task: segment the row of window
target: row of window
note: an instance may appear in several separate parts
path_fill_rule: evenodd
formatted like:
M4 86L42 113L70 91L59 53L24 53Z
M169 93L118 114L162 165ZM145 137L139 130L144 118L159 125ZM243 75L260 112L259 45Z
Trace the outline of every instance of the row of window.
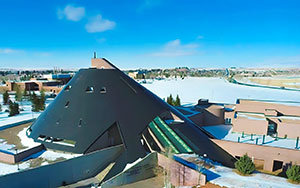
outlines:
M92 86L87 86L86 90L84 91L87 93L93 93L94 91L94 87ZM101 94L105 94L106 92L106 87L101 87L100 92ZM69 85L65 87L65 91L69 91L72 87L73 86Z

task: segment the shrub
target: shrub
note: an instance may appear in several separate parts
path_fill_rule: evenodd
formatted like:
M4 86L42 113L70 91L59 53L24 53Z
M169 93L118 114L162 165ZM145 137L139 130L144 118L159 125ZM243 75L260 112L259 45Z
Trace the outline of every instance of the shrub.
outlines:
M4 95L3 93L3 103L4 105L8 104L9 100L9 96L8 91L5 91Z
M287 169L286 174L289 180L296 183L300 183L300 166L296 165L293 165Z
M19 110L19 104L15 102L11 102L10 100L9 105L9 116L13 116L19 114L20 113Z
M255 169L255 165L254 164L250 158L246 153L245 155L240 158L235 164L235 168L243 175L248 175L252 173Z

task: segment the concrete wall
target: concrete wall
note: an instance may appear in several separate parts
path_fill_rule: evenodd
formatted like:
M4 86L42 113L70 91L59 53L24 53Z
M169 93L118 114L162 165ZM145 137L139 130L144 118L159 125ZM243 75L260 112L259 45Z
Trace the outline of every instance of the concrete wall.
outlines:
M264 120L256 120L240 117L239 118L235 118L232 120L233 126L233 132L243 132L247 134L254 134L265 135L267 134L268 126L268 121Z
M0 151L0 161L5 163L14 164L15 162L15 158L14 154L11 154L6 152Z
M206 175L202 174L195 170L185 166L163 155L158 153L158 165L164 168L168 173L169 179L172 184L173 185L177 187L180 186L194 186L201 185L201 186L206 184Z
M155 169L157 165L157 156L156 151L155 153L151 153L136 163L126 170L122 171L121 173L106 181L101 184L101 188L108 188L117 187L128 184L147 179L155 176L156 174Z
M46 149L43 144L40 144L40 145L29 149L21 152L15 155L15 163L19 162L28 157L34 154Z
M225 123L225 116L224 118L225 111L223 106L215 105L212 104L207 107L199 107L195 108L201 113L191 116L187 117L192 121L199 126L219 125Z
M225 114L224 107L222 106L216 105L212 105L202 111L204 112L204 119L203 124L207 126L210 125L217 125L224 124L224 112Z
M253 133L254 134L258 134L262 135L267 134L267 129L268 123L267 119L269 119L277 124L277 132L279 137L283 137L286 135L290 138L297 138L300 134L300 121L296 118L292 118L293 116L300 117L300 107L296 106L290 106L276 103L256 101L250 100L240 100L240 104L236 104L235 112L239 112L258 113L262 116L266 118L266 121L260 120L255 120L250 118L238 117L233 119L233 131L238 132L244 132L249 134Z
M300 151L298 150L289 149L274 147L258 145L243 143L239 143L230 141L226 141L222 140L212 139L213 143L214 142L232 155L235 156L242 156L247 153L249 157L253 158L258 161L262 162L262 160L264 161L264 165L263 169L268 171L272 171L273 169L273 164L274 160L281 161L282 161L284 166L290 165L291 163L296 164L294 163L300 164Z
M285 136L286 134L287 136L287 138L295 138L300 137L300 124L283 123L279 123L277 127L278 137L284 138Z
M116 69L104 60L105 59L100 58L92 58L91 61L91 67L99 69Z
M41 145L28 149L17 154L1 151L0 152L0 161L3 162L11 164L14 164L21 161L26 158L34 154L43 150L45 150L45 148L41 143Z
M274 109L285 115L296 116L300 116L300 107L298 106L291 106L275 103L266 102L250 100L240 100L240 104L237 104L236 107L236 111L256 112L259 113L265 113L265 109Z
M68 160L47 165L32 169L19 171L20 172L5 175L0 177L0 187L4 187L17 188L21 187L44 188L49 188L58 187L64 185L72 184L79 181L93 177L106 168L109 163L116 160L124 150L124 145L117 146L112 147L95 152Z

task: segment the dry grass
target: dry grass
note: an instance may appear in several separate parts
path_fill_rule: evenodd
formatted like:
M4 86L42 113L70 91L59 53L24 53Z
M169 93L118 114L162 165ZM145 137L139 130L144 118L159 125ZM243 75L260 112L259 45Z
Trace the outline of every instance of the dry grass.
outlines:
M296 182L289 179L288 178L288 182L294 184L299 185L300 183L300 182Z
M43 162L47 162L49 164L57 163L58 162L65 161L66 159L62 157L60 157L54 160L49 160L42 158L38 158L30 159L30 167L33 168L41 166Z
M209 182L205 185L200 187L203 188L228 188L223 186L224 187L222 187L218 185L213 184ZM194 187L192 188L196 188L198 187Z
M272 172L261 169L258 169L256 170L262 173L276 176L280 176L281 172L282 174L282 169L277 170Z
M252 174L243 174L239 171L236 169L232 170L239 175L244 176L252 176Z
M23 129L28 127L32 124L30 123L26 123L28 124L25 124L10 128L0 131L0 139L1 139L5 140L7 144L14 145L15 145L15 148L13 149L23 149L27 148L25 147L21 144L21 140L18 136L19 132L23 130Z
M260 85L275 86L280 87L293 88L300 89L300 78L283 78L265 77L261 78L255 77L250 77L252 78L247 78L251 81L255 83L262 84Z

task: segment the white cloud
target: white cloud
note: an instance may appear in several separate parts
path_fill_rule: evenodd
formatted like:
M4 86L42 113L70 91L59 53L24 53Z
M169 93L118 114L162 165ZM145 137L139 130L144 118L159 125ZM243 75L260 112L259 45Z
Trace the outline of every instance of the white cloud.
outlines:
M101 15L100 14L96 16L91 18L87 24L85 25L86 31L92 33L99 32L103 32L107 30L111 30L115 28L116 24L116 23L107 19L103 19Z
M76 7L71 5L67 5L63 10L59 9L57 13L59 19L67 18L65 19L73 21L78 21L82 19L85 15L85 8L83 7Z
M22 51L14 49L8 48L0 48L0 54L7 54L18 53Z
M182 44L179 38L175 40L171 41L164 45L164 47L158 52L151 54L154 56L168 57L187 56L195 54L199 51L196 49L200 46L199 45L195 43Z

